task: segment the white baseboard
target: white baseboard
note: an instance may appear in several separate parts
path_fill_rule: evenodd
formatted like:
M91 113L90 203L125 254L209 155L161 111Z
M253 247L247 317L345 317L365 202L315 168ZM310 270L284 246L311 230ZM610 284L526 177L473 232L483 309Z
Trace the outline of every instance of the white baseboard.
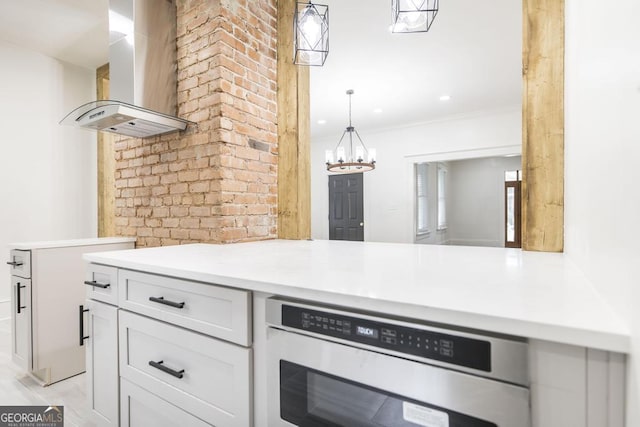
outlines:
M10 319L11 315L10 304L10 300L4 300L0 301L0 320Z

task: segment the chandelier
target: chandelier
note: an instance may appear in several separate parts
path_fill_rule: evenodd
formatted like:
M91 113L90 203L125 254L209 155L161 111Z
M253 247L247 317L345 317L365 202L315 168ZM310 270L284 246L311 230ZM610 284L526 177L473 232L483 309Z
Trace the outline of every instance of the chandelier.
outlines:
M376 153L374 148L368 150L352 124L351 113L351 97L354 92L351 88L346 93L349 97L349 124L343 133L334 151L326 149L325 156L327 170L331 172L346 173L353 173L370 171L375 169L375 159ZM348 144L342 145L346 135L348 135ZM354 145L354 133L357 139L355 148ZM367 161L364 160L366 155Z
M328 54L329 44L328 9L327 5L314 4L310 1L307 3L296 3L296 9L294 19L294 63L298 65L319 66L323 65Z
M396 33L427 32L430 28L438 12L439 6L439 0L392 0L392 32Z

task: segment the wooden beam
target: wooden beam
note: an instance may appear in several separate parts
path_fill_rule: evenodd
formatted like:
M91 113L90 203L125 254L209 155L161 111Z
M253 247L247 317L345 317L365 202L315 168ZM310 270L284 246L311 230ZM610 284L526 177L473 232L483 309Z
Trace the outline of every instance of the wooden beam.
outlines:
M105 237L115 236L115 162L114 139L112 134L102 132L98 132L97 141L98 191L98 237ZM96 82L97 100L109 99L109 64L105 64L96 70Z
M523 136L522 156L523 172L522 194L523 198L522 213L522 249L532 251L563 252L564 230L564 0L523 0Z
M296 7L296 0L278 0L278 14L277 68L278 138L278 237L285 239L309 239L311 234L310 211L311 202L310 177L310 118L309 95L309 67L293 65L293 19Z

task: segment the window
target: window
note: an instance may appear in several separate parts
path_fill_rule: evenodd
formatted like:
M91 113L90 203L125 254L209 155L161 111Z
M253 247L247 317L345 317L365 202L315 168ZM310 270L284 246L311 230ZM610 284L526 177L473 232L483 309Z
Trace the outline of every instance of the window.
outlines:
M447 227L447 169L444 164L438 163L437 176L437 215L438 219L437 226L437 230L445 230Z
M429 164L425 163L415 164L416 190L416 231L417 235L429 233L428 224L428 168Z

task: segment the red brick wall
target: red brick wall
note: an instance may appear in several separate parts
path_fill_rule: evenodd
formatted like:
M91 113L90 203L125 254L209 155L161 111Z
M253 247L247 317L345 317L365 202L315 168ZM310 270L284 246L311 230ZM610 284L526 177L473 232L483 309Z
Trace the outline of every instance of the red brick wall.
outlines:
M135 236L139 247L201 242L230 242L276 238L277 217L276 44L276 0L177 0L178 116L197 123L184 132L144 139L122 138L116 142L116 231L118 235Z

